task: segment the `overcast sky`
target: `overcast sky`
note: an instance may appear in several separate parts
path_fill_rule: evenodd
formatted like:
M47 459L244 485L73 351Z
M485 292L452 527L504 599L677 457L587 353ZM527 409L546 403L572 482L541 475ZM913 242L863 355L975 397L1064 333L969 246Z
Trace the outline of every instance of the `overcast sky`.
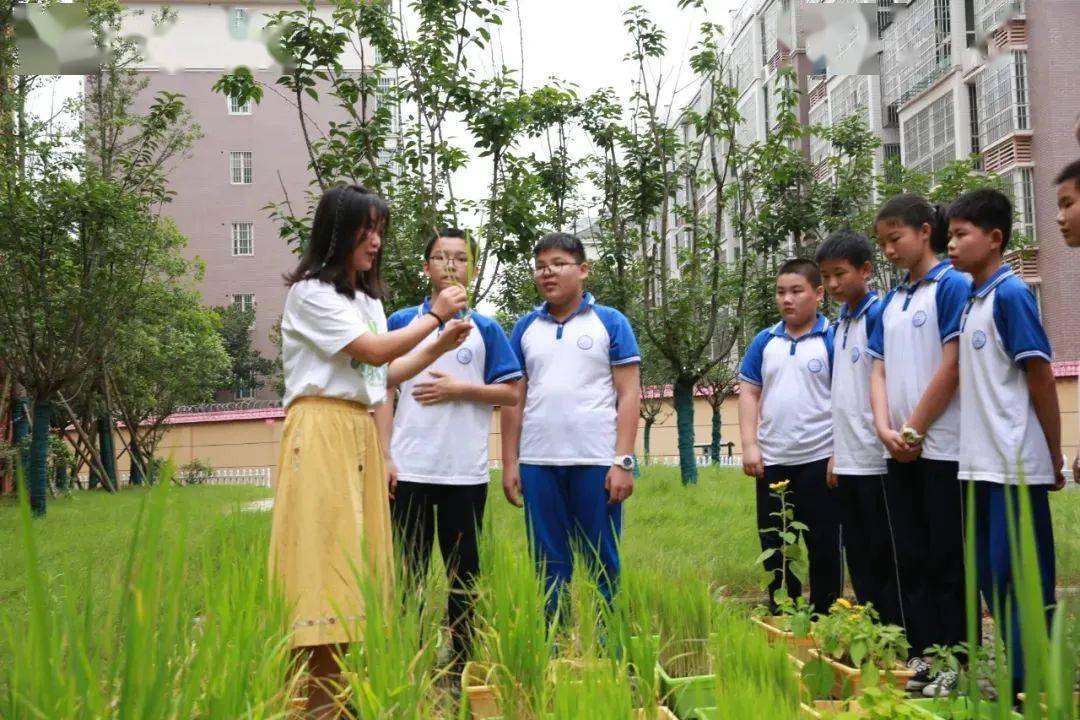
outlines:
M551 78L575 84L583 96L604 87L611 87L624 99L628 97L636 69L623 58L631 45L623 23L623 13L634 3L629 0L509 0L509 14L493 43L494 63L516 68L522 67L522 38L524 46L523 82L527 88L536 88ZM676 0L639 0L667 35L668 56L658 68L665 76L665 97L677 97L677 104L688 100L695 87L686 64L700 24L707 16L702 10L679 10ZM487 162L473 162L455 178L455 192L460 197L483 198L488 184ZM78 92L81 87L81 78L67 77L46 86L32 104L38 114L49 114L69 94ZM708 19L727 25L732 8L742 4L743 0L706 0ZM463 126L455 124L450 130L453 137L469 151L473 149ZM539 142L518 147L518 151L546 154L546 149ZM577 141L571 151L579 155L592 149ZM482 68L490 73L493 58L488 54L482 57Z

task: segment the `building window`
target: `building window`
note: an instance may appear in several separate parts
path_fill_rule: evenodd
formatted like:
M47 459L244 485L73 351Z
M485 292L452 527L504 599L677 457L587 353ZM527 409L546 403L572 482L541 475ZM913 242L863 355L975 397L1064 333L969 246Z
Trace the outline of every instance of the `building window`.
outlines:
M232 251L232 256L253 256L253 222L232 222L231 227Z
M970 123L971 141L971 151L974 155L980 153L980 134L979 115L978 92L976 84L971 84L967 86L968 90L968 96Z
M917 0L898 10L891 24L883 35L881 68L883 101L887 104L895 102L902 104L926 89L952 67L950 6L948 0Z
M246 8L233 8L230 13L230 29L234 35L242 36L246 36L249 26L249 16Z
M252 152L248 151L239 151L237 152L230 152L230 162L231 184L252 184Z
M1025 4L1023 0L975 0L975 12L978 32L985 36L1000 26L1011 17L1025 12Z
M956 159L955 145L953 94L951 91L910 118L903 126L902 133L904 165L914 171L935 173Z
M250 115L252 111L252 104L250 99L242 101L240 99L229 96L228 99L228 111L230 115Z
M244 293L240 294L233 294L232 299L233 305L238 307L245 312L254 310L255 305L254 294L248 293Z
M1013 51L1010 56L1005 55L987 65L977 78L978 102L980 113L980 143L982 148L988 147L1015 131L1029 129L1029 119L1025 51Z

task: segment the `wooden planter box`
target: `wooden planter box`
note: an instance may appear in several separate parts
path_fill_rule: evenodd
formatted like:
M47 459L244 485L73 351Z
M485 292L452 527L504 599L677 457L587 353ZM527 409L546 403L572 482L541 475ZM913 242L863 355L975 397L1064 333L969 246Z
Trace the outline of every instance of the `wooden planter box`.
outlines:
M763 631L771 643L782 642L787 645L789 654L804 662L809 658L809 650L816 646L812 637L797 638L792 632L783 630L778 625L779 618L772 616L767 616L763 618L751 618L751 621Z
M835 680L831 693L836 698L841 698L847 695L853 696L859 694L862 690L861 670L844 664L824 655L817 649L811 648L808 653L811 660L823 659L832 669ZM907 682L914 674L903 665L897 663L891 671L882 671L881 676L883 680L903 690ZM845 693L845 686L849 688L849 692Z
M489 685L489 678L490 666L472 661L466 663L461 676L462 692L467 702L473 720L487 720L494 718L501 717L501 709L494 685Z

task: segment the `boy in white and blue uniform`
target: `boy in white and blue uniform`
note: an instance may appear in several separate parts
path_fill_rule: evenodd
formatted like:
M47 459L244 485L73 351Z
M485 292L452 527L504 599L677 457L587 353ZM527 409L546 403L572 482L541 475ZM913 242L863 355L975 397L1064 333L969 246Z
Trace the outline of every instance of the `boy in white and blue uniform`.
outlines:
M1001 258L1012 232L1012 204L1003 193L986 189L965 193L948 208L950 235L949 254L956 267L972 274L974 287L962 319L960 342L960 479L974 481L975 547L980 591L1001 628L1009 626L1008 648L1015 691L1024 691L1024 665L1020 639L1022 631L1012 556L1019 549L1010 545L1010 532L1020 532L1018 486L1027 485L1044 608L1052 608L1055 602L1054 542L1048 491L1064 487L1059 411L1051 360L1051 346L1040 320L1035 297L1024 283ZM998 615L1009 605L1012 612L1008 620Z
M895 576L895 555L884 498L886 467L883 447L875 432L870 397L872 357L866 352L869 338L880 321L883 304L868 284L873 272L873 251L868 238L850 230L841 230L831 234L818 249L816 256L826 289L831 297L842 304L839 318L834 326L835 359L831 384L834 453L828 483L837 489L844 550L855 594L860 603L873 605L884 623L901 624Z
M777 279L777 304L783 320L759 333L748 347L740 367L739 407L744 473L756 478L757 522L762 550L779 550L782 541L778 533L767 531L777 528L781 506L771 487L786 480L796 519L810 528L804 535L809 558L810 601L816 612L826 613L843 591L843 576L839 516L826 481L828 462L833 453L831 398L833 335L827 318L817 312L824 293L818 268L811 260L788 260L780 269ZM802 583L791 572L782 580L780 552L776 552L763 563L774 576L768 588L770 606L775 610L781 598L775 596L783 581L792 598L802 595Z
M511 503L520 506L523 498L531 549L539 569L545 574L548 619L554 618L561 592L572 576L572 552L578 548L596 575L601 594L610 601L619 577L618 541L622 522L622 503L633 490L634 449L640 401L640 354L631 325L620 311L599 304L583 288L589 267L579 239L563 233L551 233L540 240L534 251L536 284L546 303L518 320L510 340L526 375L519 389L523 402L501 413L504 466L504 492Z
M496 321L473 310L467 315L475 329L456 350L443 354L421 374L401 384L396 410L389 406L377 415L391 478L392 522L411 583L420 583L426 574L437 535L450 588L447 615L456 662L467 660L472 627L472 585L480 569L478 543L489 483L488 441L494 405L514 404L517 398L515 385L523 373L505 332ZM431 280L433 298L448 287L469 282L467 240L461 230L446 227L430 238L425 251L424 271ZM431 313L430 298L420 305L398 310L387 321L389 331L405 327ZM417 352L437 338L438 329L417 346Z

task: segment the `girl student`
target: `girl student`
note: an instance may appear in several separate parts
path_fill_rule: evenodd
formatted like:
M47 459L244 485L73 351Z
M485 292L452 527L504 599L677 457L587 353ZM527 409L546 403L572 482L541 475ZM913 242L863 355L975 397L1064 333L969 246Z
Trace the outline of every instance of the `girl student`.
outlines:
M894 541L901 617L911 646L909 668L915 672L908 690L936 689L925 654L933 644L953 646L965 639L965 612L962 490L958 479L959 405L956 395L959 375L958 345L961 317L970 292L970 280L937 255L947 247L947 224L942 210L916 194L901 194L884 203L875 218L875 231L881 251L890 262L908 273L884 299L881 320L871 335L867 351L875 358L871 375L871 400L875 429L888 454L885 485L886 515Z
M292 645L311 673L307 704L312 717L336 717L329 680L338 672L336 655L351 638L364 609L361 581L369 577L388 600L394 572L386 468L370 408L385 401L387 384L398 384L410 378L464 340L472 326L466 321L450 319L467 304L462 288L449 288L440 294L422 319L394 332L387 332L380 264L383 236L389 222L389 207L382 198L355 184L328 189L320 200L313 219L311 239L297 268L285 277L289 287L281 324L286 413L273 510L269 563L272 578L281 585L291 609ZM444 328L437 340L418 352L404 356L438 327Z

